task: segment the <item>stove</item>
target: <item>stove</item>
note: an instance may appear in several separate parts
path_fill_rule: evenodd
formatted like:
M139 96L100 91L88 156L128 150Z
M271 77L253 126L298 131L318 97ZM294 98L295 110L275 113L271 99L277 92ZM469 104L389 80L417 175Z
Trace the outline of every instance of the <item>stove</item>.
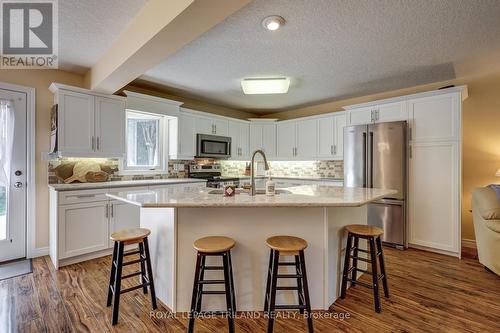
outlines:
M189 177L192 178L203 179L207 180L207 187L220 188L226 185L232 184L238 187L239 185L239 178L235 177L225 177L221 176L221 166L218 164L206 164L204 165L190 165L189 170Z

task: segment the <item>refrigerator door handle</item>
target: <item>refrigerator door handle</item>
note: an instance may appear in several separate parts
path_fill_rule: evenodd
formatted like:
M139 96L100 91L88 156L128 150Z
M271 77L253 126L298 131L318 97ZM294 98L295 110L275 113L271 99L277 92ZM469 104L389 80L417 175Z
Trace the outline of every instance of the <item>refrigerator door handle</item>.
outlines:
M373 150L374 146L373 145L374 133L372 132L370 132L369 143L370 141L369 152L369 170L370 174L369 176L370 184L370 188L373 188Z
M367 187L367 167L366 162L367 156L366 158L367 152L366 153L367 147L367 136L366 132L363 132L363 163L362 165L364 166L363 179L363 187Z

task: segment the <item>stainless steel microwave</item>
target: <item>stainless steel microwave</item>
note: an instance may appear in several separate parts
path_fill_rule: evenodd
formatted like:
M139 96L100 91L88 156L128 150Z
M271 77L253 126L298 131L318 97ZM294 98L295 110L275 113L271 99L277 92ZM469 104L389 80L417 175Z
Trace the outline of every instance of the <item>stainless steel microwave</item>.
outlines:
M226 159L231 157L231 138L229 137L210 135L201 134L197 134L197 152L196 157L205 158L215 158Z

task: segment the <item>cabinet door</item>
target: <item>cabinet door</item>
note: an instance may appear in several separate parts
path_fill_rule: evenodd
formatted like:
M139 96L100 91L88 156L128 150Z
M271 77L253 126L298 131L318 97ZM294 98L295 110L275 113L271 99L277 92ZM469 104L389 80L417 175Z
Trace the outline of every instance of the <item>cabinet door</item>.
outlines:
M234 160L239 160L240 158L241 153L240 146L240 132L239 134L240 128L240 123L235 121L231 121L229 122L228 131L228 135L231 139L231 159Z
M460 176L459 143L455 142L433 143L412 143L412 157L409 161L410 165L409 202L409 243L426 247L458 253L460 240L459 236L460 220Z
M196 133L198 134L202 134L215 135L215 130L214 125L212 119L203 117L196 117Z
M344 127L346 127L346 116L345 114L335 115L335 132L334 130L335 136L335 140L333 152L334 154L334 159L338 159L342 160L343 158L343 145L344 131Z
M228 136L228 121L223 119L213 119L214 133L215 135L222 136Z
M95 145L93 144L94 140L94 126L95 122L94 113L94 97L90 95L70 91L60 90L58 98L58 150L65 153L88 154L93 154Z
M108 248L108 201L68 205L59 207L59 219L58 224L59 226L58 239L60 249L59 258L60 259L76 256L106 249Z
M317 128L317 119L308 119L306 120L300 120L296 122L296 155L295 157L302 160L307 159L316 158L318 137L317 136L318 131Z
M178 118L178 146L179 152L178 156L182 156L183 158L190 157L194 157L196 154L196 119L194 116L186 114L180 114Z
M374 120L372 117L372 112L373 108L371 107L367 107L369 108L362 108L350 110L347 111L349 125L353 125L366 124L372 123Z
M250 142L249 144L250 154L254 151L258 149L263 149L263 125L261 124L254 124L252 123L249 125L250 129Z
M96 151L108 157L119 157L125 155L125 124L126 120L125 113L125 101L102 97L95 97L95 105Z
M376 116L376 122L381 122L402 121L408 119L408 115L407 111L406 102L396 102L394 103L383 104L375 108Z
M262 149L265 153L268 158L276 157L277 153L277 128L276 124L262 124ZM252 151L249 153L252 154Z
M250 127L248 123L240 123L239 126L239 141L240 155L240 159L249 159L250 155L250 148L249 150L250 144Z
M113 234L112 233L122 229L132 228L136 228L140 226L140 207L133 205L117 201L111 201L110 204L109 235ZM109 247L113 247L113 243L110 239L109 243Z
M318 133L318 157L323 158L330 158L334 155L335 133L335 117L331 116L328 117L317 119Z
M295 120L290 122L286 122L278 123L277 128L277 156L281 159L287 159L285 158L291 159L295 158L296 138L296 124Z
M412 129L411 140L420 142L425 141L455 141L460 139L460 93L450 93L450 94L420 98L411 100L408 103L411 118L410 125Z

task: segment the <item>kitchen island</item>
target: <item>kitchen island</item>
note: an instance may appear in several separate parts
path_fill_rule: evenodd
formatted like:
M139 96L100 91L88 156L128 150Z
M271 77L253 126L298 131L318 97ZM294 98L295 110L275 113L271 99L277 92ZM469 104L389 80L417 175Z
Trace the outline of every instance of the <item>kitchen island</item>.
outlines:
M153 190L124 191L107 194L110 198L138 206L140 210L140 225L151 230L150 247L157 297L174 312L189 312L196 257L192 244L198 238L213 235L229 236L237 242L232 252L237 311L259 311L263 309L269 252L265 242L268 237L275 235L290 235L304 238L309 244L305 254L312 308L326 310L338 298L345 238L343 227L348 224L367 224L366 204L392 194L392 190L307 185L288 188L275 196L257 195L252 197L246 193L240 193L233 197L223 197L220 191L187 184L186 186ZM207 310L225 309L225 298L218 296L207 296L202 307ZM296 303L294 292L278 293L277 304ZM220 272L212 272L207 278L216 278ZM291 287L296 281L287 281Z

